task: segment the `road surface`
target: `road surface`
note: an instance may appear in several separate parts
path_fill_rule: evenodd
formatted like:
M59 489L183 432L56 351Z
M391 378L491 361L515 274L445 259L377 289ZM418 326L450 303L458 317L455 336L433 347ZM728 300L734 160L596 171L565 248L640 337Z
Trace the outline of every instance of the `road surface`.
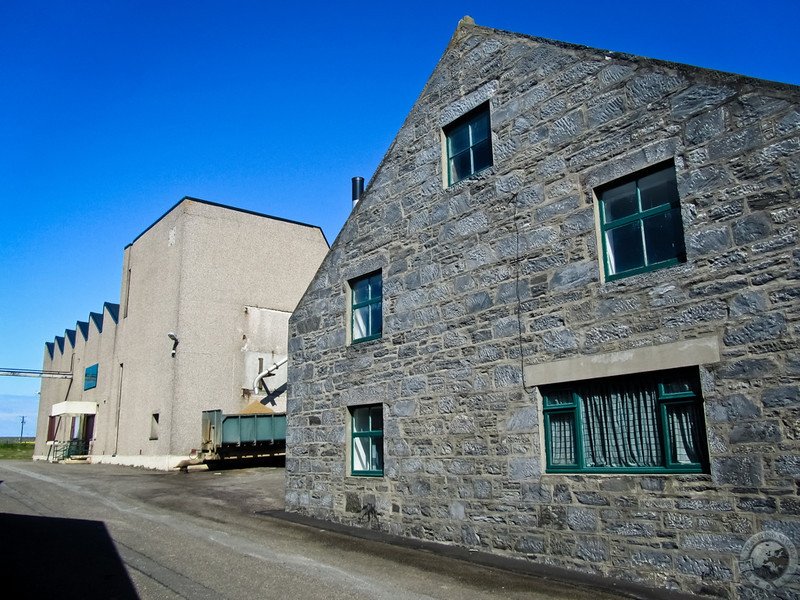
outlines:
M429 551L360 538L278 518L283 508L283 469L276 468L168 473L105 465L0 461L0 596L33 598L208 599L253 600L263 598L316 600L528 599L611 600L636 597L492 568Z

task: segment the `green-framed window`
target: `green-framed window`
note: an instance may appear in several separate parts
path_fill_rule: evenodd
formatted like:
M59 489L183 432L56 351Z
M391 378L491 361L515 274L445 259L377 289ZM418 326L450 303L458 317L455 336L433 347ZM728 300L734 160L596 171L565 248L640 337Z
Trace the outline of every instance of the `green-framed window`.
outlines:
M674 265L686 261L686 256L679 200L674 166L670 164L660 165L598 189L597 193L599 205L605 271L607 279L615 279Z
M97 385L98 369L98 364L93 364L95 365L90 366L85 369L84 380L84 390L94 389Z
M376 404L351 408L351 474L363 476L383 476L383 458L384 454L383 441L383 408L382 404Z
M353 342L360 342L380 338L382 334L382 275L379 271L354 280L350 281L351 293L351 338Z
M446 141L448 165L448 186L484 169L492 166L493 162L491 143L491 130L489 104L485 103L466 114L444 128Z
M707 472L708 465L703 404L697 368L689 368L635 375L620 376L542 387L547 465L548 472L640 472L647 473L670 472Z

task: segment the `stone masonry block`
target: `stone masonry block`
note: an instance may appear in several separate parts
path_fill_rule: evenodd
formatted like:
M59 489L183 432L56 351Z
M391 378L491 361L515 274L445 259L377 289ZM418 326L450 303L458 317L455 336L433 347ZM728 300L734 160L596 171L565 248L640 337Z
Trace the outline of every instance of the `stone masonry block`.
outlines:
M712 459L712 475L714 482L720 485L729 485L747 487L759 487L762 483L762 467L758 456L746 455L748 456L723 456Z

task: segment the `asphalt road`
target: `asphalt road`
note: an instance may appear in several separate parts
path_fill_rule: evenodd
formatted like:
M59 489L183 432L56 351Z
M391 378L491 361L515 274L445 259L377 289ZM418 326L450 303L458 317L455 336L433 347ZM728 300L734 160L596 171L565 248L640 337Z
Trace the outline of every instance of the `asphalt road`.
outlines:
M386 599L398 600L447 599L615 600L634 596L493 568L423 549L384 543L281 518L283 503L283 468L262 468L216 471L162 472L103 465L0 461L0 596L10 598L229 599L292 598L333 600Z

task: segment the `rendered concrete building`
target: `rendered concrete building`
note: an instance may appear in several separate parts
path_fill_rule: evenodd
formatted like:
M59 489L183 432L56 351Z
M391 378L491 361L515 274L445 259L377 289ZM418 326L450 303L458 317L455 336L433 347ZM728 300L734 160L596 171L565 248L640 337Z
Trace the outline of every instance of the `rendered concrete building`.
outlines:
M228 414L257 409L281 412L285 407L287 325L290 314L329 248L320 228L193 199L186 197L133 241L124 251L120 305L106 304L103 314L91 313L88 321L46 347L43 370L72 372L73 380L43 380L35 458L60 459L70 440L76 440L93 462L116 463L170 469L200 447L202 411L219 409ZM258 377L277 364L270 377Z
M800 387L800 249L800 89L794 86L479 27L465 18L451 42L290 320L286 509L315 517L611 577L641 585L727 598L799 597L795 549L800 547Z

